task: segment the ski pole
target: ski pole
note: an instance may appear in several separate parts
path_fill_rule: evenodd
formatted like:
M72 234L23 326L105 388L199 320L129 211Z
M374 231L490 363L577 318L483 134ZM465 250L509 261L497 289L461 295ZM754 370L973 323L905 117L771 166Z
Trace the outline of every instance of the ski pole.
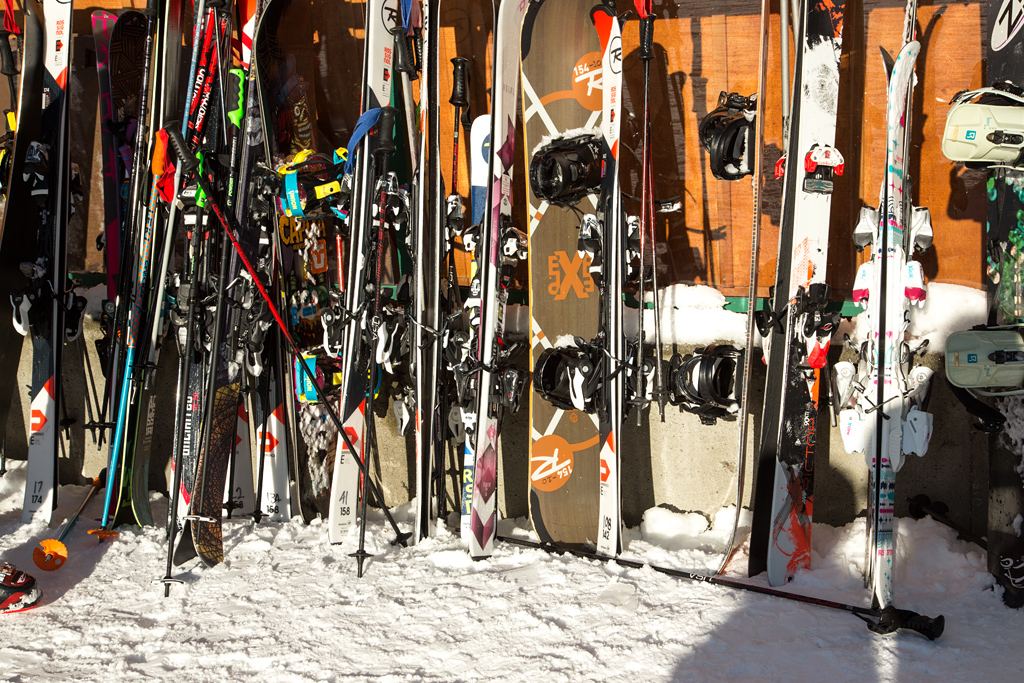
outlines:
M454 112L453 141L452 145L453 153L452 181L451 190L453 196L458 196L459 143L460 137L460 115L469 105L467 89L468 71L469 63L467 59L462 57L453 57L451 61L453 68L453 81L452 94L448 102L455 107Z
M394 133L396 110L387 106L381 108L378 124L378 141L374 152L377 176L381 184L377 216L378 226L378 234L376 244L376 284L373 289L374 295L373 319L370 324L371 348L376 348L381 324L381 284L383 275L384 257L382 247L388 224L386 219L389 194L388 171L388 155L395 150ZM365 550L365 533L367 500L366 489L369 482L369 474L367 470L364 474L364 490L360 498L360 524L358 550L351 555L357 559L357 577L362 578L364 562L370 555ZM369 424L373 425L373 403L377 380L377 363L371 360L366 395L367 408L365 414L371 416ZM375 424L372 428L372 445L377 448ZM382 508L386 509L383 498L379 497Z
M212 188L207 178L202 173L196 172L195 177L200 187L207 196L207 205L212 211L231 242L243 265L249 273L278 325L282 337L287 343L295 365L301 369L308 381L315 385L316 381L312 372L301 358L298 347L256 271L235 236L237 226L233 229L234 220L233 216L229 219L212 195ZM384 503L384 498L370 478L364 460L357 452L343 425L330 404L325 402L323 406L328 416L335 425L348 450L357 464L364 478L365 484L382 504L383 514L395 532L397 537L394 543L404 545L410 534L401 532L394 518ZM177 122L169 122L166 126L169 141L179 160L183 171L187 173L197 171L199 163L197 158L188 152L184 143L184 137L176 127Z
M105 468L91 481L91 486L84 499L77 510L67 521L56 539L45 539L33 551L33 560L37 567L45 571L53 571L62 567L68 558L67 549L63 542L76 523L80 515L95 493L105 485L107 469ZM117 536L116 532L107 532L99 535L104 537Z
M661 351L662 343L657 285L657 257L654 224L652 151L650 141L651 126L650 119L650 62L653 58L653 31L655 16L651 11L650 0L637 0L637 8L641 11L639 56L643 64L644 99L642 195L642 202L640 228L641 232L641 267L640 271L641 295L646 255L646 237L649 230L651 243L651 289L653 308L654 338L654 394L658 402L661 421L665 420L666 395L663 384ZM642 322L645 302L641 296L640 305L640 318ZM642 333L639 338L641 351L645 340ZM645 374L641 373L641 381L645 382ZM642 371L642 350L639 356Z
M944 630L944 617L940 615L934 618L889 606L881 610L858 606L748 583L719 576L715 576L684 570L664 567L619 557L608 557L582 550L563 549L529 540L498 535L497 539L515 545L543 550L558 555L567 554L583 558L615 563L629 568L640 569L646 567L663 574L692 581L727 587L848 612L865 621L872 632L881 635L893 634L902 629L912 630L931 640L939 638Z
M947 505L938 501L933 502L926 494L920 494L911 498L906 499L909 504L909 512L914 519L921 519L929 515L936 521L956 531L961 538L977 545L987 551L988 545L986 540L975 535L965 528L948 517L949 510Z

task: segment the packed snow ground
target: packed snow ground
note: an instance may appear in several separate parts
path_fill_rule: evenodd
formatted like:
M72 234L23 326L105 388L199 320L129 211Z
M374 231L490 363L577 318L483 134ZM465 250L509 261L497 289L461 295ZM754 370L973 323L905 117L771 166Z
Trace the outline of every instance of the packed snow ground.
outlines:
M226 522L226 562L209 570L189 563L166 599L157 580L164 575L166 548L162 529L124 528L116 540L99 544L86 531L101 512L102 500L94 499L68 540L69 561L54 573L42 573L31 563L32 547L57 531L20 523L24 470L19 462L0 481L0 556L37 576L44 593L43 605L28 612L0 616L0 679L7 681L67 680L280 681L692 681L954 681L1019 682L1024 665L1024 612L1007 609L992 586L982 551L931 520L898 520L897 604L946 620L945 635L933 643L913 633L879 638L849 613L669 577L647 568L639 570L500 544L491 560L472 562L458 538L445 531L413 548L395 548L378 515L368 525L368 548L374 555L362 580L355 577L354 534L341 546L328 545L323 524ZM715 567L732 515L725 510L709 532L702 516L653 508L641 528L629 531L628 556L678 568ZM798 574L790 590L860 605L867 599L861 581L864 523L860 521L840 529L815 525L813 570ZM61 489L60 521L77 507L86 488L66 486ZM521 520L503 522L502 534L528 535ZM747 562L742 548L728 570L738 576ZM163 499L154 493L155 517L164 515ZM410 507L396 510L400 523L408 525Z

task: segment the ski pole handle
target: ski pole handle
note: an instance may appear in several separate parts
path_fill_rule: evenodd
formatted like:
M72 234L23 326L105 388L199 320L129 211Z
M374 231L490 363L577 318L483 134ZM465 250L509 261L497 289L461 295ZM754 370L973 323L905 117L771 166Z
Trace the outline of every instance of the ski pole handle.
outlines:
M907 619L902 625L903 628L912 630L924 636L933 641L940 637L944 630L944 617L941 615L934 618L916 614Z
M0 73L9 77L18 75L18 69L15 63L9 40L11 33L5 29L0 29Z
M226 103L234 104L235 106L227 112L227 117L236 129L240 129L244 110L245 75L242 69L238 68L233 68L229 70L229 81L226 88L228 88L225 99Z
M468 83L468 59L461 57L456 57L451 59L453 66L453 83L452 94L449 100L450 105L460 108L464 108L469 107L467 81Z
M873 612L877 617L877 623L866 619L869 630L877 634L884 635L892 634L902 629L912 630L924 636L930 640L934 640L940 637L944 630L944 619L943 615L933 618L908 610L900 609L890 605L877 612Z
M178 121L169 121L165 123L164 130L167 134L168 141L173 149L181 165L182 173L189 173L197 169L199 165L199 159L188 150L183 136L180 129L182 124Z
M653 59L653 30L655 15L652 13L641 19L639 23L639 36L640 40L639 51L639 58L643 61L647 62Z
M417 79L416 68L410 44L410 37L403 34L395 34L395 46L396 54L395 69L400 73L407 73L412 81Z
M377 124L378 128L377 141L377 145L374 153L382 155L390 154L395 151L394 129L396 119L397 111L394 107L386 106L381 108L379 118Z
M159 0L147 0L146 8L143 12L149 19L156 20L158 16L159 6Z

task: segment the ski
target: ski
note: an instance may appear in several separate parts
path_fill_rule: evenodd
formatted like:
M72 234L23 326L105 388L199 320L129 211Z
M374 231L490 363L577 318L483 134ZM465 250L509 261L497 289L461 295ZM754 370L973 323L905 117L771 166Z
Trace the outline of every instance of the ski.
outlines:
M932 432L932 416L924 411L932 369L922 366L913 367L914 358L923 348L911 348L904 340L911 305L923 306L926 292L921 265L910 258L914 251L925 251L933 241L929 210L912 206L910 167L910 110L914 79L914 65L921 48L916 39L916 1L908 4L903 45L889 73L887 108L888 141L884 167L886 171L878 209L864 208L853 237L858 248L871 247L871 259L859 268L854 285L854 301L867 309L867 331L857 367L848 361L835 364L836 405L840 407L838 419L846 451L864 454L869 470L866 581L875 607L887 607L893 602L895 477L907 454L925 455Z
M843 173L842 155L834 148L844 5L844 1L803 0L801 28L797 36L790 137L785 158L776 167L776 178L784 173L783 194L776 277L769 310L758 317L759 328L764 341L768 367L754 494L749 566L751 576L767 570L770 584L781 585L810 563L814 456L821 384L830 340L839 316L825 312L830 290L825 282L832 186L835 178Z
M21 293L12 297L15 313L15 327L24 335L31 334L33 350L31 396L31 419L23 522L27 523L37 516L47 522L57 502L57 469L60 441L61 362L64 341L76 339L81 330L81 315L85 300L70 291L67 285L65 237L71 210L69 136L70 95L69 90L72 4L46 1L42 9L46 18L41 128L39 139L30 142L23 173L31 178L31 192L38 214L35 258L21 263L20 268L29 281Z
M520 26L528 4L527 0L508 0L499 6L494 35L494 74L492 80L492 108L486 196L483 219L476 254L477 272L470 290L480 294L467 303L471 322L478 320L475 337L469 339L470 363L477 378L469 380L476 390L475 404L464 417L467 435L467 458L474 461L470 530L470 555L477 560L492 555L497 528L497 492L498 434L503 410L517 411L525 379L520 371L510 366L511 349L505 341L505 316L510 282L519 261L526 258L526 235L512 224L512 179L516 132L519 62L518 58Z

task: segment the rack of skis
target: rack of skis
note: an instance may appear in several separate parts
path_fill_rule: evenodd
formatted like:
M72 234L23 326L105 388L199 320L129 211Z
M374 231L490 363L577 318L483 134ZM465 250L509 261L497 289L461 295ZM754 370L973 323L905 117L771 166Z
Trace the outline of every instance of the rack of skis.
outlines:
M910 204L908 133L917 53L915 2L909 3L897 57L887 55L886 173L877 208L863 209L853 240L871 255L857 273L853 299L867 310L870 329L853 362L826 363L839 314L827 310L828 207L845 162L835 140L844 2L803 0L794 19L792 84L784 156L774 170L782 191L778 268L767 309L755 312L762 189L767 177L758 95L725 94L699 128L716 179L753 179L752 250L746 347L712 346L662 360L654 214L674 208L654 198L648 80L657 23L650 3L577 0L466 1L469 22L485 28L485 52L441 60L440 1L368 0L365 4L302 0L151 0L145 10L92 14L102 106L106 288L99 353L105 380L96 427L106 433L110 447L102 526L154 523L146 487L156 424L157 374L177 372L167 570L197 557L210 566L223 560L222 517L252 515L255 520L324 517L331 543L358 537L357 568L362 575L367 504L381 507L398 544L422 539L459 507L462 534L474 559L492 554L497 538L498 436L505 413L530 411L530 516L541 547L614 560L623 549L618 471L629 446L619 441L623 423L675 405L707 422L738 421L736 507L744 500L743 476L756 337L762 337L767 376L753 496L750 571L781 587L810 562L814 441L824 382L848 452L862 454L870 471L867 578L871 608L819 601L721 577L738 541L735 526L718 573L684 575L853 611L882 633L906 627L937 638L943 623L893 607L895 476L907 454L925 455L932 428L926 404L931 373L904 340L909 308L925 300L925 280L913 255L931 244L930 214ZM32 337L34 361L25 520L48 518L55 505L62 346L79 335L84 301L70 289L63 250L74 185L68 153L70 34L71 2L26 0L22 28L9 21L0 54L17 109L5 152L8 168L0 282L14 303L14 326L0 325L0 371L13 376L18 360L8 341L18 332ZM384 504L380 482L367 467L377 449L377 423L390 409L415 448L416 521L411 532L401 529ZM645 88L631 115L641 126L639 149L621 147L623 27L636 21ZM506 320L515 290L527 291L530 324L526 343L511 336ZM759 92L765 92L771 12L762 8ZM623 152L641 177L638 198L622 192L619 167ZM162 361L167 344L176 348L177 367ZM489 112L471 118L470 108L489 101ZM251 421L257 458L249 452Z

